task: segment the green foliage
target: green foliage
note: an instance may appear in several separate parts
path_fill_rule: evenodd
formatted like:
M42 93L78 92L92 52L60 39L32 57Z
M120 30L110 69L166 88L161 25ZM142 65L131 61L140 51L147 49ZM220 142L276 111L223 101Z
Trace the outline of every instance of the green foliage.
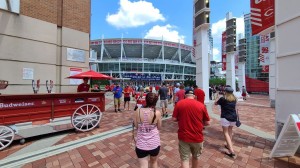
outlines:
M226 78L210 78L209 83L209 85L226 85Z
M192 86L196 84L196 81L194 80L186 80L185 82L184 80L184 85L187 86Z

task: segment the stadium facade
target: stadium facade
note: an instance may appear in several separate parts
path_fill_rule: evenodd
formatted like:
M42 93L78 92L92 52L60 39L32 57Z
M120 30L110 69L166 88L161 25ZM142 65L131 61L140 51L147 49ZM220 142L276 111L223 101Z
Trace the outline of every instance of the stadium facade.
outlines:
M168 41L147 39L129 38L116 38L112 39L106 39L92 40L90 43L91 52L90 57L90 63L93 70L112 76L118 79L128 79L139 84L160 83L164 81L169 82L182 82L185 80L195 80L196 76L196 66L193 53L193 47L188 45Z

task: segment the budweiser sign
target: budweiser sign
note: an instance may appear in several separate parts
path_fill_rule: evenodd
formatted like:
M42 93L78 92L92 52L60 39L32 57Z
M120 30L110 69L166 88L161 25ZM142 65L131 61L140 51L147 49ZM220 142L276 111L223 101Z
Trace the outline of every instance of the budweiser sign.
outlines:
M251 0L251 19L252 35L255 35L260 33L265 30L273 27L275 23L275 9L274 0ZM269 33L271 32L266 32Z
M33 102L18 102L14 103L0 103L0 109L7 108L22 107L34 106L36 104Z

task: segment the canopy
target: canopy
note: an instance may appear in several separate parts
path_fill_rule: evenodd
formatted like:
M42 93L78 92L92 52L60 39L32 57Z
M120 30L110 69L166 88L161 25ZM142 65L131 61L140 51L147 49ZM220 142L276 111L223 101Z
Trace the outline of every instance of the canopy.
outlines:
M88 70L90 71L80 73L72 76L67 77L67 78L76 79L80 79L87 78L96 79L109 80L113 79L113 77L99 73L92 70Z

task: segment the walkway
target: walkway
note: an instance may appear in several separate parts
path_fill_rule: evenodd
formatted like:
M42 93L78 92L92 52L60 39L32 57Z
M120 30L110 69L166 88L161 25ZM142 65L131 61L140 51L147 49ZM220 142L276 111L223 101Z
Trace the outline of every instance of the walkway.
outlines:
M101 121L100 128L84 133L75 132L71 131L53 146L45 147L40 150L28 152L26 155L22 154L11 157L8 156L0 161L0 166L5 162L10 164L5 165L13 167L20 166L25 168L30 167L38 168L45 167L94 167L100 168L119 167L123 168L128 167L139 167L134 150L132 138L132 130L130 124L132 111L124 111L121 113L115 113L111 103L111 99L108 97L108 107ZM219 115L217 106L208 106L212 120L211 126L205 128L205 148L204 152L201 156L201 167L250 167L278 167L282 168L289 167L300 167L300 156L275 159L269 159L268 156L273 146L274 130L275 110L268 107L268 97L260 95L252 95L247 101L239 103L239 110L240 116L243 126L235 129L234 140L234 148L238 155L236 159L232 159L221 153L226 150L223 145L224 141L218 119ZM164 168L173 168L180 167L180 162L178 150L177 128L177 124L169 118L163 121L163 127L161 131L161 151L159 155L159 167ZM15 153L11 150L22 145L15 144L9 149L0 152L4 157L4 153ZM30 148L30 145L26 144L25 148ZM131 108L132 110L134 105L132 102ZM38 142L28 143L32 145Z

